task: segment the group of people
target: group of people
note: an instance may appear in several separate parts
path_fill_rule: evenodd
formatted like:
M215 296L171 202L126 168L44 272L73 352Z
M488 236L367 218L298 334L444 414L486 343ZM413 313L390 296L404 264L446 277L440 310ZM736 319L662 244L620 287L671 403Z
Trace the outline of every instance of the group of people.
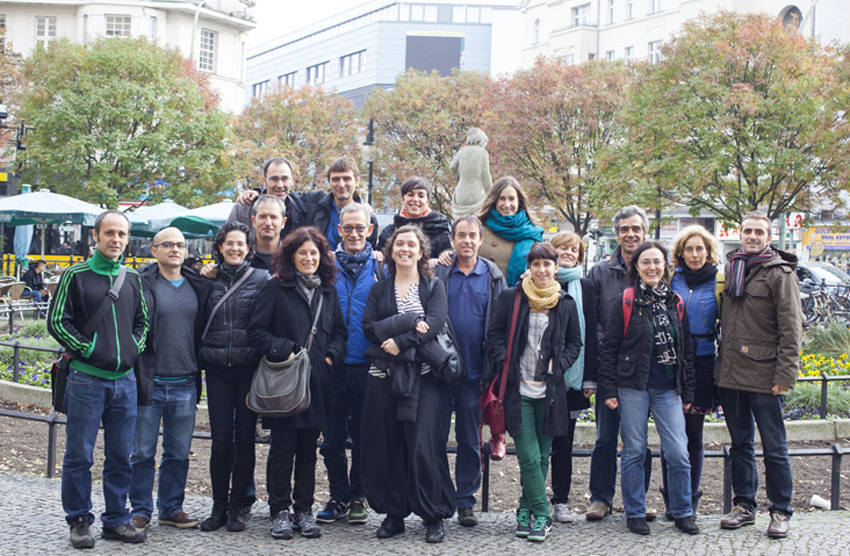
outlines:
M259 361L283 362L308 349L310 402L306 411L290 417L261 418L271 437L266 474L272 538L321 537L321 523L366 523L369 508L385 517L377 531L379 539L400 535L411 512L423 519L427 543L445 540L445 520L456 514L461 526L476 526L475 503L481 480L479 396L484 386L505 376L505 421L516 448L522 478L515 535L540 543L552 532L553 521L574 520L568 506L575 421L596 392L598 436L591 464L591 506L586 519L598 521L610 512L616 477L617 436L623 434L622 487L629 530L648 534L645 496L650 472L646 433L650 411L662 438L665 513L685 532L694 534L702 456L702 416L723 401L732 438L735 509L720 525L731 529L754 522L756 479L752 420L759 426L765 447L772 536L787 535L791 487L779 393L793 386L799 350L799 297L791 257L770 247L769 221L762 215L749 215L742 225L743 249L732 255L725 290L716 275L717 243L700 227L687 228L674 243L672 284L664 246L644 241L649 224L642 209L625 206L613 219L619 247L583 279L584 245L577 234L563 231L545 243L519 183L509 175L494 182L479 213L454 220L430 209L431 185L423 178L411 177L401 185L401 210L379 234L375 215L358 197L359 172L352 158L338 158L327 169L329 191L292 192L292 165L282 157L265 163L263 188L245 192L212 244L216 263L197 272L185 266L186 240L177 228L161 229L150 248L155 261L137 272L120 265L130 234L125 214L108 210L98 217L92 235L97 247L92 258L64 272L48 312L48 330L71 355L64 398L68 419L61 497L74 548L92 547L91 465L99 424L104 430L102 538L143 543L154 512L153 490L160 425L162 438L156 505L159 525L241 532L257 496L254 482L256 417L245 402ZM209 466L213 497L212 513L202 520L184 512L183 503L202 369L205 377L212 441ZM450 326L466 373L461 383L444 382L437 337ZM318 438L331 496L314 517ZM453 482L446 450L453 421L457 450ZM725 342L715 365L715 341L721 321ZM545 492L551 452L553 507ZM351 438L350 466L345 448Z

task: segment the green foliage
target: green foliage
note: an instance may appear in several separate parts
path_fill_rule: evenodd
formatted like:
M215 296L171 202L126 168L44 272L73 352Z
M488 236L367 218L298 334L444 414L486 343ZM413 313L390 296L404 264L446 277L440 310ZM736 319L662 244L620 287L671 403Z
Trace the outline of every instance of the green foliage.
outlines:
M119 200L140 198L150 186L154 203L166 196L180 204L192 206L212 201L220 190L226 189L228 176L223 151L228 141L227 117L217 107L218 99L209 89L208 80L174 49L159 47L142 37L131 39L103 38L83 46L62 39L38 46L24 64L24 77L32 85L23 93L21 114L34 129L30 134L26 160L26 171L56 191L115 208ZM159 179L169 183L167 190L151 185Z
M762 209L772 218L785 211L810 208L814 197L820 202L834 198L845 185L846 148L850 130L843 115L848 105L848 90L836 70L836 59L826 47L783 26L779 20L769 16L723 12L684 23L681 34L665 44L659 64L640 67L621 117L628 130L627 141L604 154L610 181L630 184L638 199L655 197L657 205L665 196L688 205L694 213L708 208L726 221L738 222L747 210Z
M292 162L296 180L296 189L313 189L316 185L325 183L325 173L330 163L335 159L342 156L359 157L359 148L356 137L359 130L356 121L356 115L352 102L332 92L326 92L318 87L305 86L299 88L281 87L254 99L234 121L234 132L239 141L232 152L234 173L251 188L261 180L263 163L269 158L283 156Z
M492 132L490 144L495 166L519 179L535 202L553 207L582 235L586 233L592 220L608 206L612 191L600 184L600 170L596 161L598 151L606 145L619 143L621 131L615 115L624 101L624 90L630 69L621 63L595 61L572 66L560 59L539 58L532 68L519 71L494 83L488 104L490 109L487 120Z
M799 383L785 395L785 410L802 409L809 413L818 413L820 409L820 401L821 389L820 384L814 383ZM850 410L850 390L840 384L831 383L828 387L827 402L827 413L831 415L846 415Z
M483 100L489 87L489 78L482 73L457 71L445 77L436 72L427 73L410 70L398 77L392 90L376 90L368 98L362 110L362 120L374 119L375 139L378 155L375 165L377 181L385 190L386 199L392 207L400 205L399 188L404 179L416 175L423 177L432 184L434 193L431 200L432 208L450 215L450 204L456 181L450 170L450 163L455 154L464 144L469 127L480 127L489 134L484 117Z
M831 321L822 326L818 326L808 331L808 337L805 348L807 352L814 353L819 353L827 357L837 358L845 354L850 353L850 331L846 324L833 321Z

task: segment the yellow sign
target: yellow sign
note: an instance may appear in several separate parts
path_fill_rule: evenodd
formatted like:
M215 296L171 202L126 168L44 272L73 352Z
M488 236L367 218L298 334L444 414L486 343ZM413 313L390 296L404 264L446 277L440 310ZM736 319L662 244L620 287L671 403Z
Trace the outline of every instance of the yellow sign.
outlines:
M811 227L803 231L803 244L813 249L811 256L818 256L813 253L816 249L821 251L826 250L850 251L850 232L845 226L834 226L832 227Z
M4 182L8 181L8 174L5 172L0 172L0 182Z

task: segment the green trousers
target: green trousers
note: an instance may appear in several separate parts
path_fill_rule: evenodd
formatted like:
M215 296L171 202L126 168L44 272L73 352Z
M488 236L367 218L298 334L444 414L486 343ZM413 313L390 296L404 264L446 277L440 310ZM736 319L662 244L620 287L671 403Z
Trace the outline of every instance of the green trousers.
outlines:
M521 396L521 410L522 424L518 435L513 437L521 474L522 493L519 502L519 508L529 509L534 517L550 517L550 512L548 500L546 493L546 480L548 472L550 451L553 438L544 434L544 422L546 410L546 398L536 399Z

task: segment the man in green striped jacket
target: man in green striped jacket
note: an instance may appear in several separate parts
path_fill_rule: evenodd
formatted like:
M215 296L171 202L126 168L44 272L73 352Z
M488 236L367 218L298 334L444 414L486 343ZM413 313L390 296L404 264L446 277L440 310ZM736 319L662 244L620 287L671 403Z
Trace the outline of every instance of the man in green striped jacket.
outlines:
M49 311L47 322L49 332L71 355L64 400L67 411L66 444L62 477L62 500L67 522L71 530L70 541L75 548L90 548L95 544L89 528L93 520L91 496L93 449L102 422L105 460L103 468L103 489L105 508L101 516L101 538L132 543L144 542L146 533L132 528L126 502L131 480L130 453L133 443L137 409L137 390L133 367L144 346L148 327L148 317L140 276L129 268L118 296L94 326L91 336L84 336L83 331L108 294L119 274L124 251L129 239L129 222L123 212L107 211L97 217L92 235L96 245L94 255L84 263L72 266L63 274Z

